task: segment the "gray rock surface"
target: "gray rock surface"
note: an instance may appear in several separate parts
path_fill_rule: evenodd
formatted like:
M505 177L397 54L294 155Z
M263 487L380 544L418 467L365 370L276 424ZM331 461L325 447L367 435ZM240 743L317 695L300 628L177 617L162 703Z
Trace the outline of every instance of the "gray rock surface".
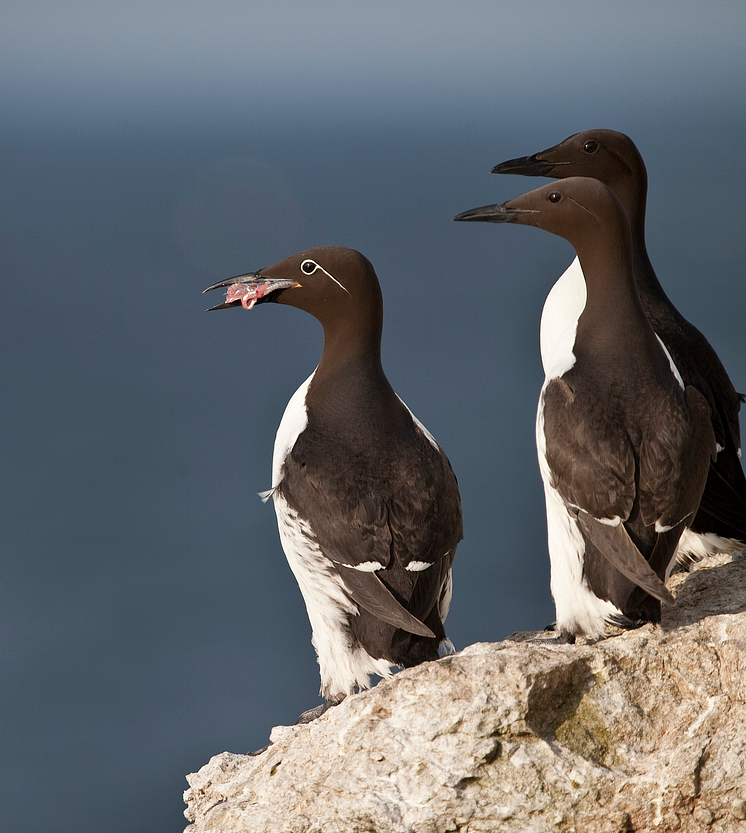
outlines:
M566 645L545 634L517 634L501 643L472 645L457 655L401 672L370 691L351 697L309 725L273 728L270 747L257 757L224 752L187 779L188 833L398 833L592 831L596 833L631 831L746 831L746 559L721 557L670 581L678 606L665 610L662 627L648 626L591 643Z

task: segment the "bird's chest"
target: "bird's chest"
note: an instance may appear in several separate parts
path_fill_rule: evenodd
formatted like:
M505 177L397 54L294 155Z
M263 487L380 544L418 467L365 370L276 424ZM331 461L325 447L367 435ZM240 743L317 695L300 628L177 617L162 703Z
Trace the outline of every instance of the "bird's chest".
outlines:
M390 419L373 408L351 409L338 419L319 419L316 413L308 408L306 398L313 375L301 386L288 403L276 436L273 459L273 487L290 478L297 482L303 481L309 489L323 490L328 495L335 492L341 497L346 493L353 502L357 491L383 495L410 486L431 463L430 447L425 437L419 435L412 419ZM394 409L395 416L403 407Z
M561 375L575 363L574 347L575 339L579 319L586 305L586 285L577 256L570 266L550 290L543 308L540 329L540 343L542 362L547 379Z
M308 389L315 374L312 375L302 384L291 398L284 412L276 435L273 454L272 471L272 487L276 489L282 477L282 471L286 458L296 443L297 439L305 430L308 424L308 414L305 401Z
M310 421L299 434L284 460L281 473L282 488L290 500L304 506L313 504L339 507L340 511L352 511L365 506L375 495L375 502L390 505L402 494L426 492L422 482L423 470L427 470L426 461L420 460L416 449L387 437L357 436L357 432L336 433L327 426L319 430Z

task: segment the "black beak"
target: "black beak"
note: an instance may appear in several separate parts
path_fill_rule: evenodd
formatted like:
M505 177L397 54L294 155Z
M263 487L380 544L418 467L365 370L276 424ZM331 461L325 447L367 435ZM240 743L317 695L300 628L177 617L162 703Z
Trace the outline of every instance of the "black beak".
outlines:
M521 216L536 213L535 211L524 209L513 208L507 207L507 204L496 204L476 208L463 212L453 218L454 221L476 221L498 223L517 222Z
M550 176L553 169L559 165L568 164L561 162L552 162L543 160L538 158L539 154L512 159L499 164L492 168L491 173L506 174L512 174L532 176Z
M254 272L232 277L216 283L203 290L203 294L216 289L226 288L235 284L249 284L258 278L258 273ZM211 307L206 311L211 311L219 309L225 309L241 305L241 300L236 300L228 303L224 303Z
M281 290L300 286L296 281L288 279L273 279L262 276L259 271L232 277L216 283L203 290L203 294L212 290L225 288L229 290L228 297L232 294L240 296L212 307L206 311L211 311L239 306L250 308L255 304L265 300L270 293ZM230 293L230 287L237 287L238 292Z

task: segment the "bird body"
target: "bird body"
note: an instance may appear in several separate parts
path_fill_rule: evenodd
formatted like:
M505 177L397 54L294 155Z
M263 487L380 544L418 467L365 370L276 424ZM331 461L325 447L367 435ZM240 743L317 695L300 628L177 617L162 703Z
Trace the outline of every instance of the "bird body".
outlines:
M655 332L665 346L684 383L697 389L707 400L719 452L710 469L700 508L679 541L679 561L686 562L719 552L731 553L746 548L746 479L740 463L741 449L739 415L741 400L718 356L703 334L681 315L663 290L648 255L645 239L647 172L639 151L627 135L611 130L591 130L575 134L554 147L528 157L513 159L496 166L492 172L547 176L560 179L575 176L593 177L605 183L621 201L630 222L632 246L632 266L643 309ZM546 367L545 356L551 354L555 339L572 321L582 290L582 272L577 257L548 294L543 312L541 331L542 359Z
M627 626L660 619L660 601L674 602L664 582L682 531L697 510L715 445L706 400L693 388L683 386L645 314L634 281L629 224L617 197L598 180L574 177L537 190L502 205L485 207L460 214L456 219L522 223L542 228L564 237L575 247L581 269L571 267L563 278L565 293L555 293L559 315L545 309L542 349L546 375L537 413L537 449L545 492L552 579L558 629L573 634L599 635L609 623Z
M296 306L316 316L324 328L324 347L318 367L290 399L277 432L273 456L272 488L262 496L273 499L282 546L305 601L320 668L322 695L329 704L370 685L370 675L389 677L393 666L404 667L435 658L452 649L443 629L451 598L451 566L463 531L457 482L444 452L392 389L381 367L382 300L377 278L371 264L359 253L336 246L307 250L259 272L233 279L232 304L270 301ZM256 286L268 285L258 300ZM275 293L273 281L285 281Z

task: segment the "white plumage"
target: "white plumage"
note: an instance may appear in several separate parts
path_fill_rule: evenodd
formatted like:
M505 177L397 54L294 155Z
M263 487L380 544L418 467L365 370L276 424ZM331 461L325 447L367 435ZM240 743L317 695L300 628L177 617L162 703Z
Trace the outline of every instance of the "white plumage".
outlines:
M360 688L370 688L370 674L389 679L393 666L387 660L373 658L351 636L347 623L350 616L359 615L359 610L346 591L342 580L332 562L321 552L312 529L288 504L277 487L281 482L284 462L299 436L307 426L306 395L314 374L310 375L290 399L281 420L275 439L272 469L272 495L282 547L303 596L312 630L312 643L317 654L321 680L320 692L325 699L331 699L340 691L352 691L357 684Z

